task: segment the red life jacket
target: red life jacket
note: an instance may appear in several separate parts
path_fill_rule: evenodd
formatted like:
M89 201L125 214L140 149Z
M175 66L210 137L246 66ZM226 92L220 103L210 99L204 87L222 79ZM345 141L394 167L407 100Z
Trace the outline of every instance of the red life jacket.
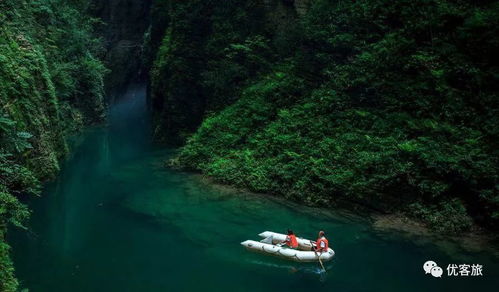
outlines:
M317 247L316 247L319 251L321 248L323 252L324 251L327 252L328 250L328 240L324 237L322 237L318 239L317 238L316 245L317 243ZM321 247L321 243L323 242L325 247L322 249Z
M286 244L291 247L293 248L297 248L298 246L298 244L296 236L293 233L292 235L288 235L288 237L286 241Z

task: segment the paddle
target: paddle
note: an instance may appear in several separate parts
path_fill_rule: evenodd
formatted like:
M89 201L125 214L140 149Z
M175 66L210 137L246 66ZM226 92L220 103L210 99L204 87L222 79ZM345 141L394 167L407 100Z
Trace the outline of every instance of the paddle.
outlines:
M318 258L320 264L324 272L326 272L326 270L323 264L320 256L322 255L319 255Z
M322 262L321 258L322 252L320 254L316 251L314 249L314 251L318 258L318 260L324 272L326 272L326 270ZM312 249L314 245L313 241L310 240L310 242L312 246Z

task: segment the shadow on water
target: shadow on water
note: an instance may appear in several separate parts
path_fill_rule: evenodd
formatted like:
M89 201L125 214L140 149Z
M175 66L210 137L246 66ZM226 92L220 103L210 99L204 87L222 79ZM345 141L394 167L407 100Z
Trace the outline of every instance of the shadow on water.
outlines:
M109 111L109 126L87 131L71 159L66 163L56 181L46 186L43 196L30 202L33 212L29 226L30 232L15 230L9 233L9 242L14 246L13 256L18 276L23 286L33 291L262 291L325 289L329 291L455 291L491 290L498 285L498 269L496 261L484 253L466 253L469 263L484 264L484 277L435 279L423 273L422 264L430 258L445 268L450 263L459 264L461 254L453 255L443 252L430 243L419 244L393 234L385 236L371 229L367 222L354 216L299 206L267 197L214 186L201 180L197 176L165 168L162 162L172 156L173 150L157 150L150 142L150 128L145 99L145 85L132 85L127 92ZM327 274L320 273L319 265L293 263L248 252L239 245L241 241L258 238L257 234L265 230L282 231L291 228L300 236L313 239L319 229L326 230L336 255L332 262L327 263Z

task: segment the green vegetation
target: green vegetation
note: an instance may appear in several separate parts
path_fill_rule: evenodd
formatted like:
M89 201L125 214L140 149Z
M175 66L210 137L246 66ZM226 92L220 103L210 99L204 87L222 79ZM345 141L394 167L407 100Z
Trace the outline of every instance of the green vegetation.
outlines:
M173 163L178 166L203 172L221 182L314 205L331 206L352 201L386 213L401 212L441 232L458 233L479 226L497 230L499 226L498 113L499 65L495 54L499 49L499 5L497 1L403 0L390 2L378 0L276 0L180 1L158 0L153 3L151 27L145 38L144 62L151 70L151 105L154 117L156 139L185 144ZM86 124L96 123L104 119L103 78L106 71L100 60L103 53L101 41L93 36L95 20L87 16L89 1L38 0L34 1L2 0L0 9L0 291L15 291L17 286L4 237L8 225L23 227L30 211L21 202L27 197L40 194L40 182L54 177L68 150L65 137Z
M20 202L26 195L39 195L40 181L52 178L59 169L59 163L67 153L66 136L83 125L100 121L104 118L103 91L103 76L106 70L97 58L101 52L100 41L92 36L93 20L81 12L87 9L87 1L40 0L35 1L2 0L0 4L0 291L16 291L18 284L13 275L13 268L8 255L9 248L4 239L8 224L22 227L29 215L29 211L25 205Z
M151 102L155 110L156 132L157 137L170 139L184 138L199 126L206 109L219 109L228 103L227 99L237 96L237 89L250 77L256 73L264 60L258 55L247 56L253 48L245 46L265 46L262 39L248 39L263 27L263 10L251 1L242 2L234 0L217 3L202 0L192 1L172 2L163 0L155 2L153 8L153 25L150 36L153 55L157 52L151 72L152 94ZM237 43L247 38L247 45Z
M275 4L265 8L259 1L246 0L219 4L208 1L158 1L163 13L158 13L165 35L158 49L152 72L152 105L156 115L157 135L184 137L195 131L173 163L179 166L200 171L222 182L315 205L330 206L342 202L355 202L386 212L402 212L441 232L459 233L478 225L497 230L499 226L498 141L498 102L499 66L495 55L499 48L499 4L494 1L409 0L395 1L367 0L347 1L315 0L302 18L294 11L293 1L267 1Z

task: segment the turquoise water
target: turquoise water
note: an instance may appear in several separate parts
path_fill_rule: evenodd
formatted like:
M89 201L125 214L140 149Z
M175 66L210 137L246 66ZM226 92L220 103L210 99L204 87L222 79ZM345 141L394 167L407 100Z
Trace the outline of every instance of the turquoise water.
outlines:
M29 232L12 230L9 236L18 277L23 287L33 291L274 291L282 290L291 291L410 291L495 291L498 286L499 269L496 258L485 252L468 252L455 248L450 251L437 246L429 239L403 236L395 233L375 231L363 218L343 213L303 207L262 196L210 185L198 176L165 168L164 161L174 154L174 150L159 150L150 144L143 86L132 86L110 113L110 126L89 130L79 139L72 158L67 162L57 180L47 185L42 197L31 201L33 212ZM239 243L247 239L258 239L257 233L267 230L283 232L290 227L300 236L313 239L320 228L326 230L336 255L332 262L326 264L327 274L321 274L318 264L300 264L248 252ZM483 277L452 277L434 278L423 273L422 264L431 258L445 270L448 264L484 264Z

